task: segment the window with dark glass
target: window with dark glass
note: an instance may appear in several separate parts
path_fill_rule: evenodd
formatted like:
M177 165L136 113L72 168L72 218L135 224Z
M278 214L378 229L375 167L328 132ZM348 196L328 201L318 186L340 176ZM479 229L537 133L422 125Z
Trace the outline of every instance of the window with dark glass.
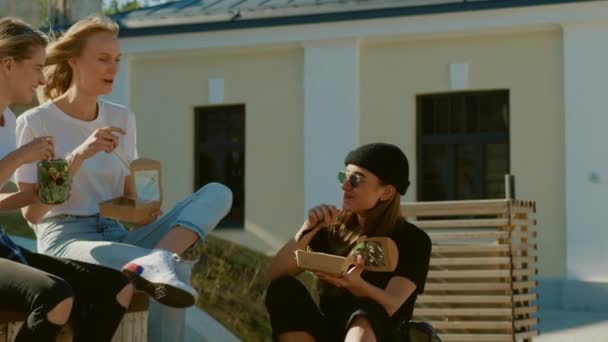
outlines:
M219 224L219 228L242 228L244 224L244 181L245 159L245 105L230 105L226 106L200 107L195 109L195 185L196 189L210 182L219 182L229 187L233 193L233 205L231 211Z
M419 201L461 200L476 199L505 198L504 175L509 173L510 164L509 147L509 90L496 90L424 95L417 96L417 130L418 174L417 185Z

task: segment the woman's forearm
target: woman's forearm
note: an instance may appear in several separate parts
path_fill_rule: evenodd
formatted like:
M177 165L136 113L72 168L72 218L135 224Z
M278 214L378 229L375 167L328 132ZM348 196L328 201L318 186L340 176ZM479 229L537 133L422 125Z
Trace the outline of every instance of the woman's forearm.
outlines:
M8 181L18 168L22 165L23 161L20 158L19 153L13 151L0 160L0 183L4 183Z
M0 211L7 211L20 209L33 204L37 202L37 194L34 192L23 192L19 192L9 193L0 193Z
M43 204L38 201L34 203L26 206L21 209L23 215L26 220L33 224L39 223L40 221L53 206ZM20 191L25 192L36 192L36 184L26 183L19 183L18 186Z
M86 159L84 155L77 150L73 152L67 157L67 160L70 166L70 173L71 177L74 177L78 172L82 164Z
M272 280L285 275L295 276L301 273L302 271L297 265L295 257L295 251L299 249L306 249L306 248L312 239L322 226L310 228L305 224L298 231L293 238L288 241L276 254L272 259L267 272L267 277Z
M293 238L281 248L271 260L270 264L267 271L267 279L273 280L285 275L294 276L298 275L301 271L297 266L295 258L295 251L299 248L297 243Z

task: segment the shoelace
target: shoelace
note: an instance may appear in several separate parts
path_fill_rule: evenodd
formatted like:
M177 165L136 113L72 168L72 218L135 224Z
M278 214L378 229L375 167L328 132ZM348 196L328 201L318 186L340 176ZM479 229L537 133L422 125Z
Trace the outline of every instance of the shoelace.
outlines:
M182 258L177 253L173 253L172 255L172 259L176 262L178 262L182 261Z
M163 262L164 262L171 266L172 269L174 269L175 265L174 263L179 262L182 260L180 256L176 253L172 253L164 250L161 253Z

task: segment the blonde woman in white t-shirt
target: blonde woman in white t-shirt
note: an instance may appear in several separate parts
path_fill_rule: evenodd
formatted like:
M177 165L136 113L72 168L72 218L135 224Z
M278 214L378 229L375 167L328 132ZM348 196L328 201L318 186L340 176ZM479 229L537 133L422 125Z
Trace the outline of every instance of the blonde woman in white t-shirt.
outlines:
M125 276L116 270L79 261L57 258L32 252L14 243L0 225L0 311L29 313L27 318L14 337L16 342L35 342L55 341L62 327L71 317L74 341L110 341L120 323L131 300L134 289ZM43 69L45 58L45 48L48 42L45 35L17 18L5 17L0 19L0 189L22 164L48 159L54 154L52 137L40 136L17 149L15 140L16 118L8 107L11 104L30 104L37 88L44 83ZM39 202L35 191L11 192L0 193L0 211L13 210ZM86 319L82 318L83 308L86 309Z
M27 112L17 119L17 145L26 144L35 136L47 132L54 137L55 155L69 159L73 178L71 198L62 205L54 206L35 204L22 209L22 213L34 228L38 237L38 249L44 253L99 264L122 270L130 277L137 288L148 292L161 303L175 307L185 307L195 304L196 291L188 285L194 261L181 259L178 255L202 240L229 211L232 201L231 190L220 184L212 182L181 201L164 216L157 213L148 219L145 226L129 233L117 220L99 217L98 203L130 193L126 185L129 172L119 155L131 161L137 158L135 115L125 107L99 99L100 95L110 94L118 71L120 52L117 25L107 18L91 17L77 22L60 38L48 47L45 71L47 78L44 93L49 101ZM151 341L183 341L186 310L152 304L150 308L149 335ZM21 190L33 190L37 181L35 165L22 166L15 175Z

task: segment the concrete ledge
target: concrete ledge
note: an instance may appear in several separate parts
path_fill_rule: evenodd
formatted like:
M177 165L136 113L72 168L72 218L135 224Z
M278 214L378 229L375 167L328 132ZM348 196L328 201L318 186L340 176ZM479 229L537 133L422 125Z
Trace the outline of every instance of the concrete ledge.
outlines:
M539 294L538 298L537 303L541 310L562 310L563 293L563 289L564 279L555 277L537 277L538 284L537 289L536 287L535 292Z
M564 310L573 311L577 311L604 312L608 311L608 282L593 282L565 279L563 285L562 306Z
M541 310L558 310L582 312L608 312L608 282L593 282L552 277L539 277L536 291L539 295L538 304Z

